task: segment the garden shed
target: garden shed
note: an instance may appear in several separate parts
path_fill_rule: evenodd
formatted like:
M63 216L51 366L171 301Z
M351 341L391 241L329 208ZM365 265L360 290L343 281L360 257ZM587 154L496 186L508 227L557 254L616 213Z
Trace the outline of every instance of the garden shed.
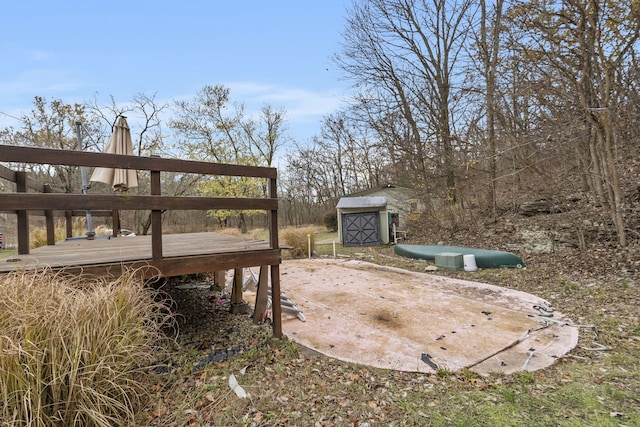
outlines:
M345 246L375 246L385 243L389 243L387 204L386 197L342 197L337 205L338 230L340 242Z
M384 243L395 242L397 238L406 238L405 230L410 214L425 210L416 190L392 184L384 184L344 196L340 200L337 207L338 227L340 240L344 246L370 246ZM372 232L376 216L363 214L377 212L378 224L379 243L372 243L360 244L359 241L369 241L361 239L367 235L373 240ZM384 199L384 208L381 204ZM344 226L350 227L347 231Z

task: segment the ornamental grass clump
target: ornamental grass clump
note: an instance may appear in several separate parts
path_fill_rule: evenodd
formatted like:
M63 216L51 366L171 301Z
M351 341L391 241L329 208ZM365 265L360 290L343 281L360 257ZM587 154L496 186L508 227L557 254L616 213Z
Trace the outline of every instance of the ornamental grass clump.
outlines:
M3 425L40 426L67 426L71 425L96 426L132 425L135 413L143 402L145 393L143 386L156 346L161 342L163 326L173 321L165 304L156 300L151 292L130 271L117 279L86 279L46 271L15 273L0 277L0 417Z
M290 256L295 258L297 257L312 256L315 250L315 234L317 230L316 227L308 226L309 227L295 228L287 228L281 231L281 236L285 243L290 246Z

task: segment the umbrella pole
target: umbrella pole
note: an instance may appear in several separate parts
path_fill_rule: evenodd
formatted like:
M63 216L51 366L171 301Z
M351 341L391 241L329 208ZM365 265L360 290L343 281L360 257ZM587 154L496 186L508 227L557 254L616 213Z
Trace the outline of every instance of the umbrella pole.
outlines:
M95 235L93 228L92 218L90 210L86 210L87 234L87 239L93 239ZM91 186L87 183L87 179L85 166L81 166L81 174L82 184L81 193L84 195L88 194L88 190ZM81 132L81 122L77 121L76 124L76 129L78 144L78 148L80 152L84 150Z

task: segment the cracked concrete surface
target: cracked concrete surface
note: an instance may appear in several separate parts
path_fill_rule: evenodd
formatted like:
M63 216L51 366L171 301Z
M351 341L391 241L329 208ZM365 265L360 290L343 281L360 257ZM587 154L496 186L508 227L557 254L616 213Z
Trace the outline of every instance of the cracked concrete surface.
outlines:
M281 267L281 290L303 311L305 322L290 314L283 313L283 332L291 340L336 359L387 369L422 372L433 372L438 369L453 371L468 369L478 373L533 371L549 365L578 345L578 329L548 302L531 294L486 284L408 271L359 261L328 259L286 260Z

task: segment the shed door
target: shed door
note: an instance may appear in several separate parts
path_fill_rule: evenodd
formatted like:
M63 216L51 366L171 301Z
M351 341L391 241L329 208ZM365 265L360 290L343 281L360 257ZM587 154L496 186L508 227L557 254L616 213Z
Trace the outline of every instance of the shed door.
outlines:
M378 212L364 212L358 213L343 214L342 218L343 234L343 242L344 246L375 246L381 244L379 228L379 219Z

